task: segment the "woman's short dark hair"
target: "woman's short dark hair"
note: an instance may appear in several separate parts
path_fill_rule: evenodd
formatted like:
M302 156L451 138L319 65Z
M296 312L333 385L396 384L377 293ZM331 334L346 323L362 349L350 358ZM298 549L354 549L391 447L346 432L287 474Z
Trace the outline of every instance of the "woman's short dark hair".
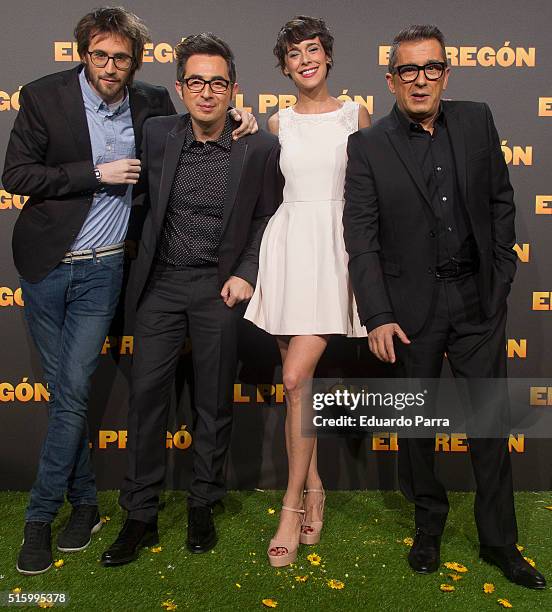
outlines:
M330 71L333 61L333 45L334 39L324 20L307 16L297 16L289 21L282 27L277 36L277 40L273 52L278 60L278 65L283 72L288 49L293 44L297 44L303 41L319 37L320 41L329 60L327 64L327 70Z
M227 62L229 78L232 83L236 83L236 70L233 53L227 43L212 33L208 32L188 36L176 46L174 50L177 63L177 79L180 80L184 77L187 60L193 55L211 55L220 56Z
M99 34L109 34L124 37L131 41L134 62L131 68L131 76L142 66L144 48L145 44L151 41L147 27L138 16L122 7L103 7L95 10L82 17L75 28L74 35L77 42L77 49L80 56L84 57L88 50L91 38Z

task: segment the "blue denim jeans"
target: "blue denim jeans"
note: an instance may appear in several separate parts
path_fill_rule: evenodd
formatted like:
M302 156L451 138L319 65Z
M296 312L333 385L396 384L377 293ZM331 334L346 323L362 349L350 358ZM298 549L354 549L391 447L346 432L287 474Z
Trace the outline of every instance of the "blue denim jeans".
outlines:
M25 306L25 315L31 335L40 354L45 377L50 393L48 427L40 458L37 477L32 489L26 516L27 521L52 522L66 495L72 505L88 504L95 505L97 501L95 481L90 462L87 410L91 377L97 366L102 347L117 305L123 276L123 253L87 260L61 263L40 282L32 284L20 278Z

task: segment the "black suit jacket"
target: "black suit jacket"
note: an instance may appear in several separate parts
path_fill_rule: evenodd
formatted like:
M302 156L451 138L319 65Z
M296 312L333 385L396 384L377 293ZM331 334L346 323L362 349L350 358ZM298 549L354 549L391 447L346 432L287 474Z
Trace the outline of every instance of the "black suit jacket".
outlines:
M61 260L78 234L86 218L98 185L94 172L91 145L84 105L78 78L80 67L46 76L23 87L20 93L21 106L9 140L2 179L4 186L9 192L31 196L21 212L15 225L12 244L15 264L20 274L29 282L37 282L44 278ZM135 81L129 88L129 97L137 155L140 150L143 123L150 116L176 113L167 89Z
M413 156L406 133L393 112L371 127L350 135L348 143L348 163L345 186L344 231L346 247L349 254L349 270L361 320L369 331L382 324L396 321L407 334L414 335L421 330L428 316L437 281L434 272L437 261L437 221L418 161ZM490 110L486 104L469 102L450 102L442 101L456 166L460 194L465 204L479 252L480 264L477 279L484 313L490 318L505 302L516 268L513 191Z
M282 200L282 179L278 169L279 145L278 138L260 129L257 133L232 142L230 157L230 171L224 205L221 241L219 247L218 273L221 286L232 275L241 277L254 286L257 278L259 249L263 231L270 217ZM143 209L137 216L144 219L137 259L133 266L127 292L127 306L131 309L136 308L145 288L153 263L164 222L170 194L188 123L191 119L189 114L168 117L158 117L148 120L144 126L142 154L142 175L147 183L140 188L141 194L135 202ZM131 223L133 233L139 236L140 231Z

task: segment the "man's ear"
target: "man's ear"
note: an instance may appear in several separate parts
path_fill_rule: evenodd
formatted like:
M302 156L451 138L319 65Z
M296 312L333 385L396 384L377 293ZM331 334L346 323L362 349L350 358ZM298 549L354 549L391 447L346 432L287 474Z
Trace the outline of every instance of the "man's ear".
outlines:
M385 76L387 83L388 88L391 93L395 95L396 89L395 91L394 75L388 72Z
M445 69L445 73L443 79L443 90L446 90L448 84L448 80L450 75L450 67L448 67Z

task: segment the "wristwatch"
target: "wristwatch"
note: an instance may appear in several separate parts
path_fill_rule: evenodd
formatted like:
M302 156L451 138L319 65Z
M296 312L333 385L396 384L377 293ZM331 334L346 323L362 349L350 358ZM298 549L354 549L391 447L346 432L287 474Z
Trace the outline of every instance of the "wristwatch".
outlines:
M99 184L101 184L102 180L102 175L100 170L96 167L94 170L95 176Z

